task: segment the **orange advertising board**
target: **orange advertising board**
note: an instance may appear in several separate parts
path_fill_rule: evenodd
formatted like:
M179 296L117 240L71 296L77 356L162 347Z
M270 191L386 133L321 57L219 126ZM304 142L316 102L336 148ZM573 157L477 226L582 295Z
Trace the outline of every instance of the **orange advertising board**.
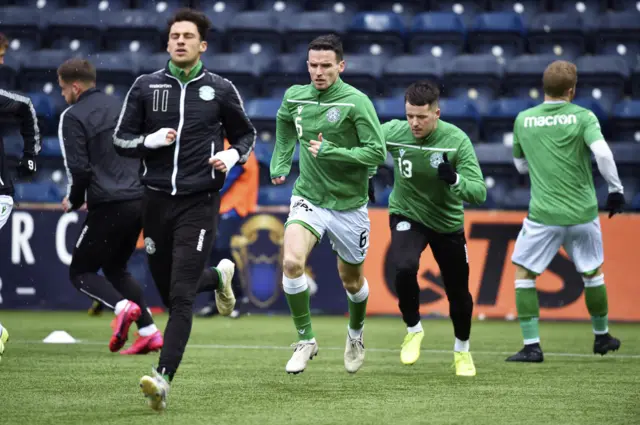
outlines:
M470 291L474 300L474 316L482 315L499 318L516 317L514 279L515 267L510 261L515 241L526 212L480 211L467 211L465 215L465 230L470 266ZM610 320L640 321L640 284L637 273L640 256L636 241L640 240L640 214L621 214L610 219L604 213L600 217L606 258L603 267L608 293L609 305L609 316ZM541 319L588 319L589 315L584 301L584 283L565 253L562 249L544 273L535 281L539 296ZM371 234L370 247L364 267L370 287L368 314L399 314L388 252L391 236L387 209L371 209L369 213L371 221ZM418 279L421 289L421 315L433 314L448 316L449 305L443 288L439 269L428 247L421 257Z

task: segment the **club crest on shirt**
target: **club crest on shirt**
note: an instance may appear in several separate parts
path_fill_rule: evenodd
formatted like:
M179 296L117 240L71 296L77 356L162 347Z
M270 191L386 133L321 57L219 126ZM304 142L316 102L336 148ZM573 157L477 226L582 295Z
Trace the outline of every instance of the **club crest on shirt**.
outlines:
M431 154L430 159L430 163L433 168L438 168L439 164L443 163L444 162L443 158L443 154L440 152L436 152Z
M297 108L297 114L300 115L301 115L302 111L303 111L304 105L299 105Z
M199 88L199 96L202 100L206 101L210 101L214 99L215 97L215 89L210 86L203 86Z
M327 112L326 117L328 122L333 123L337 122L340 118L340 111L337 107L333 107Z
M156 247L155 243L150 237L146 237L144 240L145 249L148 254L151 255L155 253L156 251Z
M401 149L400 148L399 153L401 159L404 155L406 151L404 150L406 149Z

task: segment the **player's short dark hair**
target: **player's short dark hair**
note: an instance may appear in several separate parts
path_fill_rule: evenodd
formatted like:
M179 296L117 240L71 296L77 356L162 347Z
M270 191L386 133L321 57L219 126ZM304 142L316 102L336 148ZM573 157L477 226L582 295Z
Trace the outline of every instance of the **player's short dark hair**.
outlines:
M79 58L72 58L67 60L58 67L57 73L61 80L67 83L75 82L90 83L95 83L97 78L95 68L91 62L85 59Z
M405 90L405 103L407 103L416 106L420 106L437 104L440 96L440 90L436 84L427 80L422 80L413 83Z
M173 24L177 22L184 22L184 21L193 23L198 29L200 40L205 40L209 30L211 28L212 24L208 17L202 12L189 8L181 8L172 15L168 21L168 26L167 30L169 34Z
M341 62L343 60L344 54L343 46L340 37L334 34L328 34L326 35L319 36L310 42L308 46L308 51L312 50L323 51L331 51L335 52L336 56L337 62Z
M9 45L9 40L5 34L1 33L0 34L0 48L2 48L7 49Z
M576 65L570 62L561 60L557 60L548 65L543 74L543 89L545 94L552 97L561 97L565 95L568 90L574 88L577 82L577 69Z

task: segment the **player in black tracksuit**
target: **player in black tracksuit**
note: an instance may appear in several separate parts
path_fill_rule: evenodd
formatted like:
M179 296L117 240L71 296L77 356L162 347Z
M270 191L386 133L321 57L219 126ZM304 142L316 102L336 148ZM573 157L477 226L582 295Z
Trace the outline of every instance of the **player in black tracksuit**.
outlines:
M119 351L126 342L130 325L136 320L139 330L140 338L124 354L139 354L160 349L162 345L162 336L155 325L144 300L142 289L127 270L127 264L136 247L142 226L141 208L143 189L137 174L138 161L120 157L113 147L112 136L121 108L121 101L103 93L95 88L96 70L90 62L80 59L69 59L58 68L59 83L66 101L70 106L61 114L58 133L68 177L68 192L62 204L66 212L77 210L86 203L88 214L74 248L70 270L70 279L78 290L114 310L116 314L116 326L108 348L113 352ZM104 277L97 274L100 269L104 272Z
M34 106L29 98L0 88L0 125L3 130L14 123L18 122L24 145L22 158L18 163L18 176L23 177L33 175L36 171L36 156L40 150L41 145L38 125ZM2 132L0 132L0 230L7 221L13 207L14 188L9 170L9 162L5 156Z
M165 69L138 77L128 92L114 136L114 144L122 155L141 158L141 181L145 187L143 228L150 269L162 298L169 309L170 317L165 330L165 343L155 377L142 377L141 384L153 408L163 409L169 384L179 365L191 330L193 301L199 288L198 281L208 259L214 238L220 200L219 191L223 186L227 172L237 162L244 163L254 146L256 133L245 112L239 94L231 82L206 70L199 58L206 49L205 37L210 23L202 13L187 9L177 12L170 22L168 49L171 58ZM217 283L217 304L223 315L231 314L235 301L231 287L233 263L225 259L218 265L218 273L208 271ZM224 151L223 130L232 147Z

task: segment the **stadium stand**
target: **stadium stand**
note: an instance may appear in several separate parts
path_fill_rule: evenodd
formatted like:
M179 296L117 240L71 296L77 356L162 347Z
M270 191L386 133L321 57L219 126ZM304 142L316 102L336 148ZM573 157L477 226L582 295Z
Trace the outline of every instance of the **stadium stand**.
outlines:
M576 103L594 111L613 150L630 206L640 211L640 8L635 0L546 0L446 0L350 1L316 0L297 1L233 0L158 1L150 0L0 0L0 30L11 39L5 65L0 66L0 86L29 95L34 103L44 137L41 168L36 182L19 185L17 200L58 202L65 184L64 167L56 136L59 115L66 107L57 87L55 69L66 57L85 55L97 65L100 87L106 92L122 98L137 75L162 68L167 60L165 49L165 24L169 13L182 6L192 6L207 13L213 23L208 53L202 58L208 69L234 81L243 96L248 113L260 131L256 153L262 169L260 203L264 205L288 205L291 186L271 187L267 173L275 136L275 115L283 94L289 85L308 82L304 57L309 40L320 33L333 32L343 35L347 66L342 78L371 96L382 121L403 117L403 90L412 81L425 77L437 81L443 90L442 117L464 129L473 140L490 191L483 208L525 209L528 201L528 178L517 175L510 158L512 122L520 111L542 101L541 73L550 62L559 58L575 61L579 74ZM383 166L376 180L379 206L386 206L392 180L390 169ZM13 158L20 154L20 142L14 127L5 138L6 150ZM606 185L595 170L595 183L600 203L606 198Z

